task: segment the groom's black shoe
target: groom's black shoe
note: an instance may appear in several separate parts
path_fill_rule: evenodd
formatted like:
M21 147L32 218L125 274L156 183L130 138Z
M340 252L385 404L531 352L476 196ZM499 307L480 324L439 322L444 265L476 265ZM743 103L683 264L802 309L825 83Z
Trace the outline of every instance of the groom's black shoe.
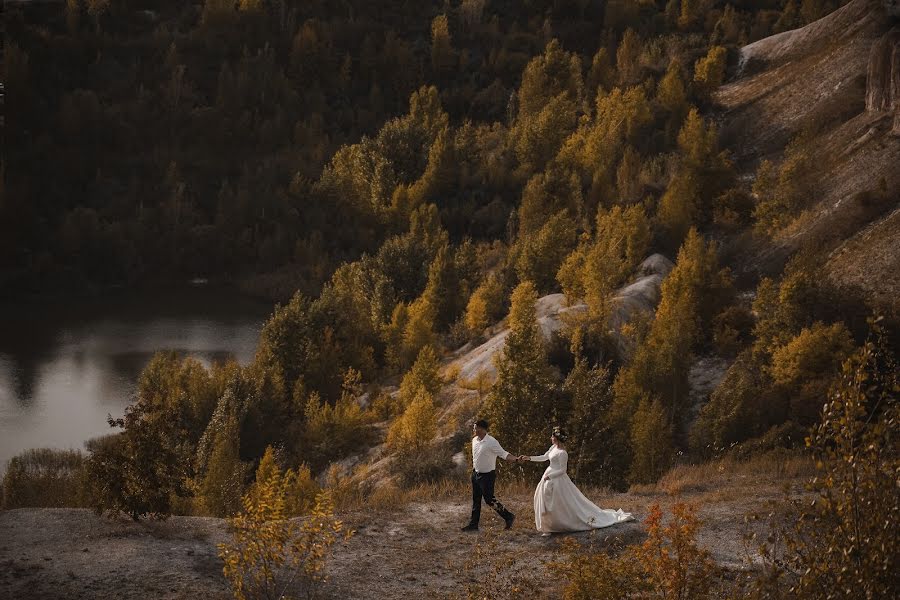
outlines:
M515 519L515 515L513 514L509 514L511 515L507 518L503 520L505 520L505 529L508 530L512 528Z
M471 523L461 528L461 531L465 532L474 531L478 531L479 528L477 524L476 524Z

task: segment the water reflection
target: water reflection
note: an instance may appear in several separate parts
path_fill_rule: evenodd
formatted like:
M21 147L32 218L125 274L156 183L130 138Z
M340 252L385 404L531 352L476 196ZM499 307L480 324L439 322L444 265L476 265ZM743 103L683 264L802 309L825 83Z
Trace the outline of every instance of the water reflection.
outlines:
M90 437L108 433L106 415L120 416L132 398L140 372L156 352L169 349L196 358L207 365L232 359L246 365L253 357L260 329L272 306L227 291L201 288L161 294L115 295L87 302L55 303L1 308L0 315L0 471L4 470L7 459L29 447L79 448Z

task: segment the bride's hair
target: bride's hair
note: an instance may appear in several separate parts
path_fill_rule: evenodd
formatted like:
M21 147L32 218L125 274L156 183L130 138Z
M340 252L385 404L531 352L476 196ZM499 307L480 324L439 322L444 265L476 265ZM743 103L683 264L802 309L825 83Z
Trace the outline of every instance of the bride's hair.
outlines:
M557 426L552 429L552 435L557 438L558 441L563 442L567 442L568 434L561 427Z

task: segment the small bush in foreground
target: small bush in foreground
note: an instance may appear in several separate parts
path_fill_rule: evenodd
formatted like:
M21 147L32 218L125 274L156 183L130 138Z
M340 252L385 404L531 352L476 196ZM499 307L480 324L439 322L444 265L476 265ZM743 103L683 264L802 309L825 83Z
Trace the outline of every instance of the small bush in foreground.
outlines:
M294 591L301 590L309 597L315 596L316 585L326 580L324 565L336 542L351 537L352 531L345 530L342 522L334 517L332 500L327 493L317 494L314 507L304 520L290 519L291 498L295 482L290 471L283 473L275 466L272 450L268 449L257 474L257 481L243 499L244 510L229 521L233 531L232 542L219 544L219 556L225 561L223 572L237 600L289 598Z
M696 535L700 524L692 507L680 502L672 508L672 518L665 527L662 522L663 512L657 504L653 506L645 522L648 536L642 545L629 547L616 558L603 553L581 554L577 552L578 544L573 540L566 540L563 545L569 556L567 561L551 564L551 568L567 582L563 596L567 600L638 597L648 599L682 599L700 600L713 597L717 575L717 570L707 551L697 546Z

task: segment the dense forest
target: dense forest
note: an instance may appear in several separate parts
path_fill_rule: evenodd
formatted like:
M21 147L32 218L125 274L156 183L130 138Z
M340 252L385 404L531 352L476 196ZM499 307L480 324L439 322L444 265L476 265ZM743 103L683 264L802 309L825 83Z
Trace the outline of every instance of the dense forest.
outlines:
M566 211L569 221L555 225L570 240L591 229L598 207L647 201L648 216L653 216L672 175L679 130L691 104L703 107L723 75L730 48L813 20L835 7L830 2L674 2L588 1L420 3L251 1L191 3L158 1L72 0L65 3L10 3L5 10L6 145L0 283L4 296L30 291L199 277L245 281L253 291L286 301L297 288L314 297L339 265L368 255L385 261L417 208L433 204L454 248L469 239L475 248L497 240L510 247L540 220L528 206L549 189ZM401 275L401 264L380 265L399 299L408 300L424 286L424 273ZM749 208L733 195L721 216L741 220ZM608 133L588 124L622 118L626 110L634 115ZM724 179L703 194L719 196L731 184ZM677 249L677 230L665 243ZM670 209L668 220L689 218ZM552 284L552 275L543 274L542 288Z
M765 273L744 266L746 247L763 244L792 223L816 197L816 165L808 158L808 137L798 136L775 161L736 162L723 136L713 94L738 67L737 47L817 20L843 3L820 0L468 0L444 2L249 0L166 1L68 0L64 3L20 3L5 8L6 148L0 214L0 289L4 295L207 278L232 282L280 302L264 327L253 364L204 366L172 354L158 355L141 375L136 403L115 424L123 433L93 441L83 462L87 504L131 514L234 514L266 449L272 446L300 496L338 472L328 465L383 441L396 458L392 469L404 481L439 480L466 435L437 431L444 353L481 340L502 319L511 332L479 409L511 447L543 447L548 423L563 423L574 435L571 467L583 481L618 489L656 480L676 462L802 446L844 364L863 365L888 397L897 390L891 319L876 324L877 340L865 344L873 306L817 275L823 258L822 240L813 241ZM654 252L672 259L655 313L610 330L614 294ZM535 304L540 296L559 292L587 308L548 343L536 323ZM725 358L726 375L701 407L689 403L689 372L698 355ZM875 181L862 199L868 220L884 213L896 192Z

